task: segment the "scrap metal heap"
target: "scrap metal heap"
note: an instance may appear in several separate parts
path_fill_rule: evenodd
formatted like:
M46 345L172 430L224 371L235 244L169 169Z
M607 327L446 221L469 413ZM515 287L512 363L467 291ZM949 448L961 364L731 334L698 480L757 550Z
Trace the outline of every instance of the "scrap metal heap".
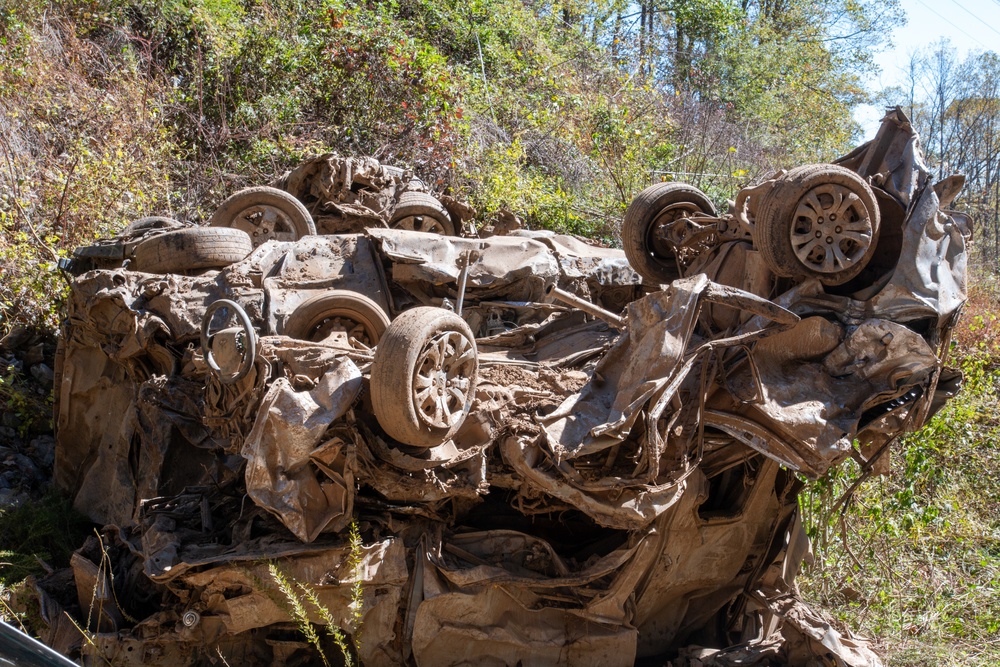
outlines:
M621 251L593 247L573 237L525 231L480 240L389 228L250 244L211 227L132 230L127 267L92 270L74 278L57 361L57 484L74 496L75 506L104 528L73 556L72 567L35 583L48 643L65 652L81 651L87 664L311 664L318 656L296 618L307 613L329 658L338 651L322 626L340 626L364 665L554 664L592 665L880 664L865 643L835 630L797 598L793 580L809 548L796 505L802 484L852 456L868 471L886 465L893 439L917 428L956 391L960 375L944 366L952 328L963 302L969 220L945 209L962 185L955 177L933 185L906 117L896 109L875 139L834 164L798 168L741 193L725 215L690 185L658 184L641 193L625 215ZM64 610L90 631L86 642Z

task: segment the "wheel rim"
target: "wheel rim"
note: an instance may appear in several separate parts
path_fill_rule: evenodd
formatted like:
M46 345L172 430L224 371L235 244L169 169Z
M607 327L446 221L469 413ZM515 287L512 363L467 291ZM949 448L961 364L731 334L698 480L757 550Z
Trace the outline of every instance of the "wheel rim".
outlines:
M701 209L691 202L681 202L664 207L657 215L650 227L648 245L652 255L663 258L668 258L673 256L675 249L674 244L670 241L666 226L679 219L703 213Z
M847 187L834 184L825 184L813 188L799 200L790 234L792 248L799 261L807 268L820 274L835 274L851 268L863 260L872 243L873 233L872 220L869 212L857 194Z
M400 219L393 224L393 228L411 231L425 232L446 235L446 231L441 221L430 215L411 215Z
M278 208L266 205L256 205L245 208L234 217L231 227L244 231L251 236L254 248L270 240L285 241L296 241L299 237L291 218Z
M377 337L374 333L371 324L346 314L335 313L320 317L308 330L308 340L315 342L321 342L327 339L333 334L341 332L345 333L349 340L353 339L370 348L377 344Z
M469 401L472 384L470 380L475 371L476 357L473 345L462 333L449 331L437 335L426 344L417 361L413 387L413 399L417 414L424 423L434 428L447 429L453 426L464 414Z

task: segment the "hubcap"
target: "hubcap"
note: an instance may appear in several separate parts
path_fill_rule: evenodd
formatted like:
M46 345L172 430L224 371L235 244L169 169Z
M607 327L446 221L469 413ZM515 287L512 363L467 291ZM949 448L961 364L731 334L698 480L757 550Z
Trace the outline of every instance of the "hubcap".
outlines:
M464 335L455 331L448 331L438 335L429 341L422 351L417 363L413 386L413 399L416 410L422 421L433 428L446 429L454 425L462 416L470 399L471 378L475 370L476 362L475 352L471 343Z
M799 201L790 235L792 248L796 256L805 267L818 273L829 274L841 272L861 262L871 246L873 235L872 221L869 212L856 193L843 185L825 184L810 189Z

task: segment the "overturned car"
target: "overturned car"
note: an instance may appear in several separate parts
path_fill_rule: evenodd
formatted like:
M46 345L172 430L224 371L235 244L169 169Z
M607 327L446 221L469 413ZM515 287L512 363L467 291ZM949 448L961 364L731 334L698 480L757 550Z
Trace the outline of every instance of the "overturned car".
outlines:
M896 437L919 427L956 389L961 376L945 367L950 335L964 299L968 219L945 209L962 184L955 178L933 185L906 117L889 113L877 138L835 164L800 168L740 193L726 215L692 187L661 183L638 195L622 225L623 252L591 246L573 237L531 231L477 240L387 227L245 245L213 268L190 262L209 228L131 230L138 248L153 240L163 263L90 270L74 277L56 368L57 483L102 530L74 555L71 568L35 582L48 643L91 664L306 664L337 653L369 665L552 664L787 664L876 665L880 660L863 642L838 633L796 597L793 581L809 547L796 508L803 478L816 478L850 456L875 469Z

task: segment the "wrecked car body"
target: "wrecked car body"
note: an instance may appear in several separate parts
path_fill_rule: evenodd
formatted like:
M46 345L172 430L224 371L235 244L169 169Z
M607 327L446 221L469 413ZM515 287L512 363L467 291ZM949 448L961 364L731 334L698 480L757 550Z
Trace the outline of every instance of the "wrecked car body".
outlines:
M689 189L657 188L626 219L625 252L593 247L572 237L526 232L470 240L396 228L268 242L219 270L153 273L122 269L88 271L74 279L56 368L57 482L103 530L75 554L72 568L35 583L50 646L117 664L294 664L334 650L332 635L309 640L301 623L343 629L363 664L665 664L881 664L864 642L837 632L795 597L794 578L809 548L795 499L802 485L852 456L869 469L884 465L893 439L920 426L954 390L959 376L945 367L950 333L964 299L967 220L944 210L951 188L933 185L911 128L898 110L888 115L878 138L846 157L839 168L857 175L833 182L873 192L862 211L856 191L830 195L865 233L841 230L836 251L793 243L802 228L785 228L792 247L776 244L761 257L759 225L779 203L754 201L775 184L742 195L722 217ZM771 266L787 249L800 268L780 274ZM830 183L809 181L795 205ZM89 625L85 642L62 610Z

